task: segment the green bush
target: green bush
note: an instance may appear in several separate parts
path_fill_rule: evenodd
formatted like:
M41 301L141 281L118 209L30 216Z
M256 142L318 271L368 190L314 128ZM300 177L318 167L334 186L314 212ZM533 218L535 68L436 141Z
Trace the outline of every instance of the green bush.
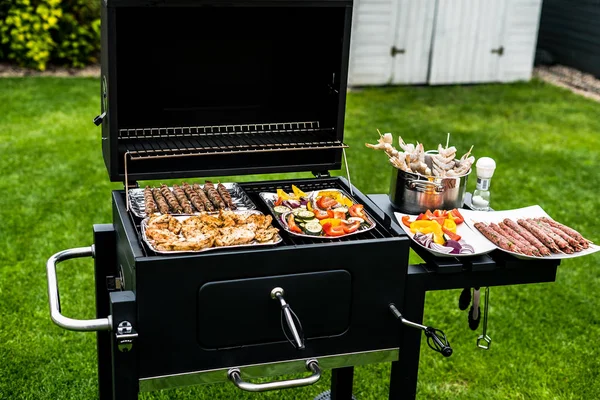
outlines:
M0 59L10 60L22 66L44 70L48 62L75 67L82 67L88 64L96 62L100 46L100 37L99 0L4 0L0 6Z

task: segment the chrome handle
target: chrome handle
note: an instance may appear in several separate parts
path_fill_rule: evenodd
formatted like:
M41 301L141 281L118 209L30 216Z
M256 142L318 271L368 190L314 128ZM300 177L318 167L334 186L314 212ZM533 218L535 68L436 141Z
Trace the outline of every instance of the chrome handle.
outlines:
M255 392L292 388L311 385L317 382L321 376L321 370L316 359L310 359L306 361L306 369L312 372L311 376L303 378L289 380L255 384L243 381L241 377L241 373L239 368L233 368L228 371L228 377L233 383L238 388L246 391Z
M276 299L280 302L283 314L284 314L287 325L291 332L295 342L295 347L300 350L305 349L303 338L300 337L299 331L294 322L293 317L294 315L300 326L299 319L295 315L288 304L283 297L284 291L281 287L277 287L272 289L271 294L271 298ZM286 334L284 328L284 334Z
M421 192L425 192L429 191L433 189L436 192L440 193L445 190L444 185L435 182L429 181L419 180L415 180L407 179L406 184L407 188L415 190Z
M57 253L50 257L47 262L47 271L48 293L51 319L56 324L64 329L78 331L90 331L111 330L112 324L111 317L98 319L82 320L68 318L61 314L60 301L58 293L58 287L56 269L56 265L61 262L70 259L88 257L94 257L94 247L90 246L65 250Z
M445 357L448 357L452 355L453 351L447 338L443 331L416 323L405 319L393 302L388 306L393 315L405 325L409 327L422 330L427 338L427 343L431 349L441 354Z

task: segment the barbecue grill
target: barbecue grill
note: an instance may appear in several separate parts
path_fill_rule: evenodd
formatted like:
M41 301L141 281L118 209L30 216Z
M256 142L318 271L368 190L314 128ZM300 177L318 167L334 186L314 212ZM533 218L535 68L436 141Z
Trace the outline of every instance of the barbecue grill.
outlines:
M273 1L105 0L102 9L102 113L93 121L102 127L102 150L110 181L124 182L124 189L112 192L113 225L95 227L95 246L59 252L48 261L49 296L53 321L65 329L98 331L100 398L136 399L138 392L229 380L242 390L259 391L307 385L317 381L323 368L337 369L362 364L398 360L402 326L390 310L401 311L410 241L390 219L382 217L373 202L344 178L330 176L329 171L341 168L345 156L343 136L352 1ZM376 225L366 232L330 240L294 236L281 230L281 242L268 246L252 246L186 254L158 254L143 239L143 220L133 213L131 194L141 180L310 171L316 178L238 184L259 212L270 213L259 194L283 189L290 193L292 183L303 191L342 190L363 206ZM97 320L71 320L60 313L55 266L67 258L95 256ZM309 371L309 377L258 384L248 383L245 379ZM438 350L451 354L447 341L432 329L425 332Z
M101 399L136 399L139 392L227 380L242 390L260 391L309 385L319 380L322 369L333 369L331 399L351 399L353 366L392 361L391 399L402 393L415 397L420 331L424 330L431 347L448 357L452 352L443 332L421 324L426 289L481 286L474 275L439 281L432 270L408 269L409 239L394 222L389 203L362 194L348 179L330 176L329 171L340 169L345 156L344 119L352 0L267 0L104 0L102 10L101 114L93 121L102 127L102 152L110 179L125 185L112 193L113 224L94 226L94 246L60 251L47 262L50 309L53 322L66 329L97 332L99 388ZM144 241L143 219L132 210L132 195L141 180L311 171L315 178L239 183L239 188L260 213L270 213L259 193L291 190L293 184L304 191L341 190L363 206L375 225L367 231L330 240L295 236L281 229L279 242L264 246L233 247L195 253L161 254ZM57 285L56 264L77 257L95 257L96 320L74 320L61 314ZM430 266L455 273L502 268L515 262L482 256L466 262L443 261L421 254ZM538 275L540 268L508 277L504 271L485 276L486 285L554 280L557 262ZM248 379L296 373L309 374L296 379L251 384Z

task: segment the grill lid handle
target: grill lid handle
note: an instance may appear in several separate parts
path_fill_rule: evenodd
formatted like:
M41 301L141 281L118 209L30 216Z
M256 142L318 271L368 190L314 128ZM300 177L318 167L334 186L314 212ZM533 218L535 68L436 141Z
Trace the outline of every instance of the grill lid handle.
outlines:
M78 331L90 331L111 330L112 325L111 316L107 318L85 320L81 320L69 318L61 314L61 310L56 271L56 265L61 262L69 259L89 257L94 257L94 246L68 249L59 252L50 257L47 262L47 272L48 294L51 318L53 322L64 329Z
M452 355L453 351L443 331L416 323L410 321L405 319L393 303L388 306L393 315L401 321L405 326L423 330L427 338L427 342L430 348L440 353L445 357L448 357Z
M233 368L228 371L228 377L236 387L243 390L253 392L261 392L265 391L292 388L311 385L317 382L321 376L321 370L316 359L310 359L306 361L306 368L313 373L308 377L296 379L256 384L243 381L241 377L241 373L239 368Z

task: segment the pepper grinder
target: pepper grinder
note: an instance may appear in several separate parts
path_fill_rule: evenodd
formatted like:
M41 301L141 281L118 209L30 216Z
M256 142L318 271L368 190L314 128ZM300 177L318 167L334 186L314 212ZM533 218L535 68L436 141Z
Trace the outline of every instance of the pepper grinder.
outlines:
M495 161L489 157L480 157L476 163L477 181L476 188L472 197L472 209L480 211L490 211L490 183L496 167Z

